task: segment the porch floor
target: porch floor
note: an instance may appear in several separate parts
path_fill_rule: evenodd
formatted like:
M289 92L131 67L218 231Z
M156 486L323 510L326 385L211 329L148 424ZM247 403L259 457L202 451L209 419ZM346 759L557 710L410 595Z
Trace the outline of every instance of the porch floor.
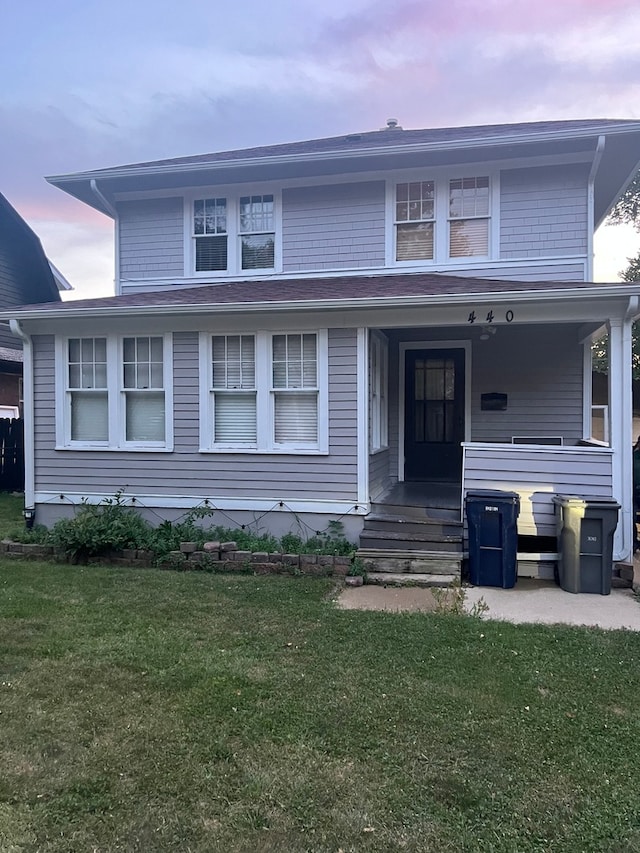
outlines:
M461 482L424 481L406 482L398 482L380 499L375 503L389 505L426 508L430 507L459 510L461 503Z

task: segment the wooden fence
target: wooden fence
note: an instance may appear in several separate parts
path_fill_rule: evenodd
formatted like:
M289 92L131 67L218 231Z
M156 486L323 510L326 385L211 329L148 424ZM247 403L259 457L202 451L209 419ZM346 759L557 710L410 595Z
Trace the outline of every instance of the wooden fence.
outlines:
M2 419L0 421L0 491L24 491L24 419Z

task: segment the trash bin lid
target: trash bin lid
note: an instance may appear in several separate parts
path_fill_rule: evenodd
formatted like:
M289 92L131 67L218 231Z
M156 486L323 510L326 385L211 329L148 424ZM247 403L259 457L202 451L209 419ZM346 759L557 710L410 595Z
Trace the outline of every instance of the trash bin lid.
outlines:
M613 508L619 509L620 505L618 501L612 497L602 496L570 495L558 494L553 496L552 500L554 504L565 506L573 505L576 506L583 506Z
M507 501L512 502L519 501L520 497L518 493L511 491L480 489L472 490L467 491L465 496L467 500L476 498L483 501L489 499Z

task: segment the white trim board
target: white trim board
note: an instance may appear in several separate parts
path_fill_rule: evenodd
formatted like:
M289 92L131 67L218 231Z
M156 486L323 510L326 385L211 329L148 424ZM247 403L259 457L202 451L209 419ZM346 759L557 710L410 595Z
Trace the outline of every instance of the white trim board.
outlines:
M200 505L209 505L212 509L263 512L269 511L303 513L313 513L364 516L371 510L369 504L344 501L314 500L290 500L284 497L254 499L246 497L234 498L223 496L195 494L190 496L134 494L123 492L120 497L124 504L134 507L157 509L163 508L188 510ZM77 506L87 503L95 505L113 498L113 494L68 492L64 491L36 491L34 503L62 506Z

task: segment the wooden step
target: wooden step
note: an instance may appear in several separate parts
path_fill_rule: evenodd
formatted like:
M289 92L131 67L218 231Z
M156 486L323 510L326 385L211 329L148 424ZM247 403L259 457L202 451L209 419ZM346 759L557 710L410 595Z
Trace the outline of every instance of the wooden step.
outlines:
M411 519L422 519L429 518L437 520L448 520L460 522L461 518L460 508L428 506L409 506L386 503L373 503L371 506L371 515L376 516L383 515Z
M435 534L425 535L405 535L401 533L382 531L371 531L363 530L360 536L360 549L398 550L407 551L425 551L443 553L456 553L461 550L462 542L460 537L448 537Z
M360 548L355 555L364 561L367 572L371 571L399 573L404 574L422 573L429 574L454 574L460 577L462 560L462 551L453 552L427 551Z
M440 574L418 573L403 574L392 572L371 572L367 574L365 583L370 584L389 586L393 585L400 586L441 587L447 587L460 580L459 574Z
M421 534L431 532L444 535L462 537L463 523L452 520L426 518L422 519L409 519L392 516L370 514L365 519L364 530L386 530L400 532Z

